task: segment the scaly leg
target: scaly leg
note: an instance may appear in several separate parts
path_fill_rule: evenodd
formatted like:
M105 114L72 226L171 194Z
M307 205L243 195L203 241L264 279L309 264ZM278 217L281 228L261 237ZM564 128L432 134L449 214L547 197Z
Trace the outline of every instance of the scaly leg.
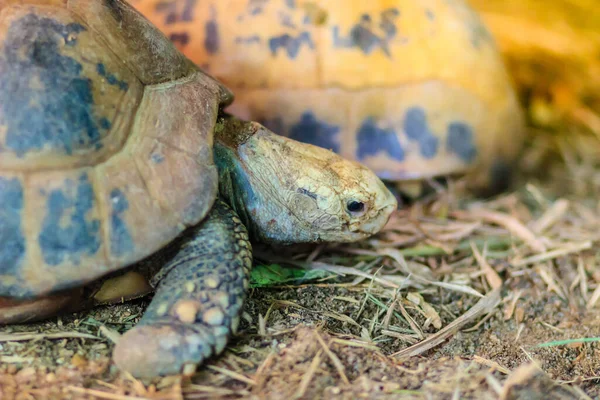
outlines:
M237 329L240 313L247 289L252 261L252 252L246 228L232 209L221 200L217 200L208 217L197 227L191 229L182 240L176 241L166 250L170 255L154 279L152 284L157 287L155 296L138 325L121 337L114 350L114 359L118 367L127 371L138 377L150 377L193 372L198 364L206 359L223 351L231 333Z

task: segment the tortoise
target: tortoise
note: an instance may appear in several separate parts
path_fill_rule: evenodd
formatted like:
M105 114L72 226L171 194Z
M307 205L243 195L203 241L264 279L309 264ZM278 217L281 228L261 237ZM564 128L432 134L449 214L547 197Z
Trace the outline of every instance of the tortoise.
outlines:
M279 245L327 242L354 242L379 232L397 206L396 199L370 169L327 150L276 135L257 122L241 120L222 111L233 100L232 92L183 56L161 32L124 0L7 0L0 7L0 203L0 323L7 324L51 316L92 293L102 293L105 301L118 301L125 292L104 286L126 276L148 280L139 290L156 292L140 323L121 337L112 354L116 365L140 378L192 372L203 360L222 351L231 333L236 330L252 263L252 240Z
M427 180L461 175L470 188L484 195L496 193L509 187L513 163L519 155L525 134L523 113L503 60L490 33L477 15L464 0L395 0L383 2L352 0L189 1L136 0L132 3L170 38L183 53L233 90L237 98L227 110L238 116L259 121L276 133L327 148L366 165L392 186L400 182L407 194L419 189Z

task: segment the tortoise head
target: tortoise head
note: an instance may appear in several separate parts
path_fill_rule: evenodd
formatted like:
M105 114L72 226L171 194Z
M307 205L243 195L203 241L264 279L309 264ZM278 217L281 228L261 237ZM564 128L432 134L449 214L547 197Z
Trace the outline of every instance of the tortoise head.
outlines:
M216 135L215 154L219 173L220 191L241 217L254 238L266 243L279 244L328 242L353 242L371 236L382 229L397 206L396 199L383 183L371 170L356 162L347 160L328 150L308 144L299 142L274 134L258 123L240 121L233 118L223 119Z

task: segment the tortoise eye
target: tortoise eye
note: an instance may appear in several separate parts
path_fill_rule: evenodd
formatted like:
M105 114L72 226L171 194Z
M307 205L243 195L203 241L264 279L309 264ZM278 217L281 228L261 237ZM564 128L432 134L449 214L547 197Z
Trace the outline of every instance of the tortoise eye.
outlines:
M365 207L364 203L357 201L353 200L348 202L346 207L349 212L353 214L360 213L364 211Z

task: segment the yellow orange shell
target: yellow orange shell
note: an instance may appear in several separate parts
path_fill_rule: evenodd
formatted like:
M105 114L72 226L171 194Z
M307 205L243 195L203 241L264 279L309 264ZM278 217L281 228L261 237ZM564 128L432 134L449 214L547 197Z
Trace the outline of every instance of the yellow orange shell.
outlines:
M344 156L364 163L384 178L394 180L418 179L440 175L474 172L475 184L487 184L490 170L497 174L514 158L522 144L523 118L505 67L492 38L475 13L461 0L213 0L193 1L132 0L132 4L168 35L189 58L232 89L236 98L229 110L238 116L260 121L277 133L332 149Z

